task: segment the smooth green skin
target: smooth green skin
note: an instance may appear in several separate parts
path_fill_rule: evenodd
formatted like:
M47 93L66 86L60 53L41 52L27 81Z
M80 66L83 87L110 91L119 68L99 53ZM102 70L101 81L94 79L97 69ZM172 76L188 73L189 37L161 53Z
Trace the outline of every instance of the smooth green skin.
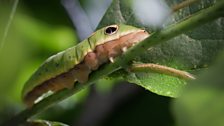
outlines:
M135 27L122 24L118 24L118 31L115 33L111 35L106 35L104 32L106 27L100 29L95 32L88 38L84 40L75 46L67 49L52 56L47 59L36 71L25 84L23 88L22 94L22 98L23 98L31 91L37 86L50 79L68 71L78 64L83 60L85 56L88 52L92 52L98 44L99 45L105 43L109 41L118 39L121 37L133 32L137 32L138 31L142 29L140 29Z

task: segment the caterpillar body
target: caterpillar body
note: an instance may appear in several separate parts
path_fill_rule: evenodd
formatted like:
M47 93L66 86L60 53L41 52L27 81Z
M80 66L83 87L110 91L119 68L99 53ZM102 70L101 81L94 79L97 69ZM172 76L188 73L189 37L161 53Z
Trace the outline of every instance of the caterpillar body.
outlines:
M25 84L22 93L22 97L24 102L29 106L32 106L37 102L35 101L45 93L49 91L56 92L65 88L72 88L75 82L77 81L81 83L85 83L88 79L89 74L93 71L98 69L102 64L109 62L109 61L113 63L113 59L118 56L137 43L143 40L150 35L144 30L135 27L122 24L117 25L111 25L98 30L92 34L92 35L75 46L67 49L52 56L45 61L36 71Z

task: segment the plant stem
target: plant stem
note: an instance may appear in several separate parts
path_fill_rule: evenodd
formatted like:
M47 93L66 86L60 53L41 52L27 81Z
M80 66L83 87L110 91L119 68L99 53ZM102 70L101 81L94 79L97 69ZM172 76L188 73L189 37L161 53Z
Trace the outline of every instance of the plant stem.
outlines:
M15 0L12 7L12 12L11 10L10 15L7 23L4 29L4 32L2 38L0 42L0 53L3 48L8 34L10 27L12 21L16 11L19 1L20 0Z
M223 0L219 0L212 6L199 12L198 13L193 15L189 18L176 24L170 26L160 31L154 33L148 38L142 42L137 44L132 48L130 48L127 52L120 56L116 58L114 63L106 64L101 67L96 71L91 74L89 79L87 83L83 84L77 83L76 82L74 88L70 90L66 89L56 93L51 96L48 97L40 102L36 104L31 108L23 111L15 116L10 120L4 123L3 125L8 126L17 125L24 122L25 121L32 116L45 110L54 104L72 95L77 92L83 88L92 84L97 80L121 68L121 66L127 66L134 57L141 54L146 50L151 47L157 44L159 44L168 40L174 37L191 29L193 29L218 18L219 17L223 16L224 5L224 1ZM143 51L138 51L141 50Z
M131 72L154 72L162 74L164 74L177 77L183 79L190 80L194 80L195 78L194 76L189 73L185 71L183 71L169 67L161 65L149 63L147 64L134 64L129 68Z
M175 12L179 10L192 4L201 0L186 0L178 4L173 6L172 8L172 12Z

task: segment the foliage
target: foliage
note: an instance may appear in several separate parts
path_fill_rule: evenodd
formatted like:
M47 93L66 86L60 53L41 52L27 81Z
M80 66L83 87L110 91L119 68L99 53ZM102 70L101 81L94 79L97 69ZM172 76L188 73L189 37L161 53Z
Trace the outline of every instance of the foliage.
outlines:
M224 22L222 17L216 20L193 30L184 33L166 42L161 43L150 48L150 50L146 50L139 56L135 57L134 62L149 63L156 63L191 72L199 76L199 80L194 82L190 82L190 88L183 91L183 89L188 82L177 78L161 74L148 72L146 73L132 73L121 70L115 72L109 76L109 80L100 80L97 85L100 90L107 90L114 86L104 86L107 84L114 83L113 79L122 80L137 84L154 93L165 96L176 97L183 94L180 98L174 101L173 105L173 109L177 124L178 125L198 125L223 125L223 114L221 110L223 110L223 103L213 104L217 102L223 97L222 92L222 88L218 88L223 82L222 77L216 75L223 75L222 70L223 57L221 56L217 66L210 70L209 67L219 53L221 52L224 46L223 42L224 36ZM30 75L41 63L45 59L54 53L60 51L77 43L77 38L73 35L76 33L67 26L61 26L52 28L52 25L42 22L30 16L30 14L23 14L26 12L20 10L16 16L12 26L12 29L9 35L8 40L3 50L0 55L1 60L0 65L1 69L5 72L0 72L1 92L0 96L1 100L0 109L4 109L9 104L11 105L20 103L20 93L22 85ZM138 21L140 20L134 16L130 1L118 0L114 0L108 9L101 21L98 28L111 24L118 23L123 23L140 27L144 27L148 31L155 32L174 26L179 22L183 21L186 17L190 17L199 11L211 6L215 3L213 0L205 0L195 4L172 15L169 18L165 23L164 27L160 29L156 29L155 27L146 26ZM58 96L62 96L55 101L59 101L73 94L74 92L65 91L55 95L55 100ZM171 6L179 2L178 0L167 0L168 4ZM201 75L203 72L197 72L200 70L208 67L209 71L205 71L205 75ZM12 113L22 108L16 106ZM214 87L212 85L220 82L220 85ZM84 87L80 86L74 88L82 89ZM46 105L48 101L46 100L42 105ZM26 110L25 112L20 115L26 115ZM204 87L204 83L209 86ZM41 109L41 103L38 109ZM8 95L3 94L12 94L12 96ZM13 75L14 79L10 79ZM200 116L202 112L204 116ZM193 86L198 84L200 86ZM17 66L21 63L20 67ZM3 117L4 113L1 114ZM106 66L101 67L105 68Z
M184 70L193 72L195 70L203 68L208 66L214 58L224 46L223 41L223 19L219 19L211 23L207 24L202 27L197 28L193 31L187 32L168 41L159 45L150 48L150 50L146 50L142 55L134 61L145 63L156 63L165 65ZM173 97L177 97L183 88L186 82L177 78L161 74L153 73L137 73L127 74L129 73L119 75L119 73L114 73L118 76L123 76L125 81L126 80L130 82L135 83L151 91L160 95L168 96ZM140 27L144 27L150 31L154 30L141 24L135 16L133 11L129 4L125 1L114 0L111 6L108 10L100 24L99 28L100 27L110 24L117 23L124 23ZM179 12L173 16L168 19L169 23L168 25L174 24L178 21L185 17L193 14L202 9L212 5L214 1L210 1L206 2L202 2L198 4L189 7L189 9L184 11ZM171 4L175 1L167 1ZM116 19L111 21L111 18ZM211 36L211 32L213 33Z

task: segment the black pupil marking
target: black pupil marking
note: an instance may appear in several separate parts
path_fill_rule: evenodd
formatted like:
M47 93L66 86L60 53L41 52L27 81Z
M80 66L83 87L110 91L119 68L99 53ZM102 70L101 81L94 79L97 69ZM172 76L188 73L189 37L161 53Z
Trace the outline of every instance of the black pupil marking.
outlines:
M107 29L106 27L105 33L108 34L113 34L117 29L117 27L108 27Z

